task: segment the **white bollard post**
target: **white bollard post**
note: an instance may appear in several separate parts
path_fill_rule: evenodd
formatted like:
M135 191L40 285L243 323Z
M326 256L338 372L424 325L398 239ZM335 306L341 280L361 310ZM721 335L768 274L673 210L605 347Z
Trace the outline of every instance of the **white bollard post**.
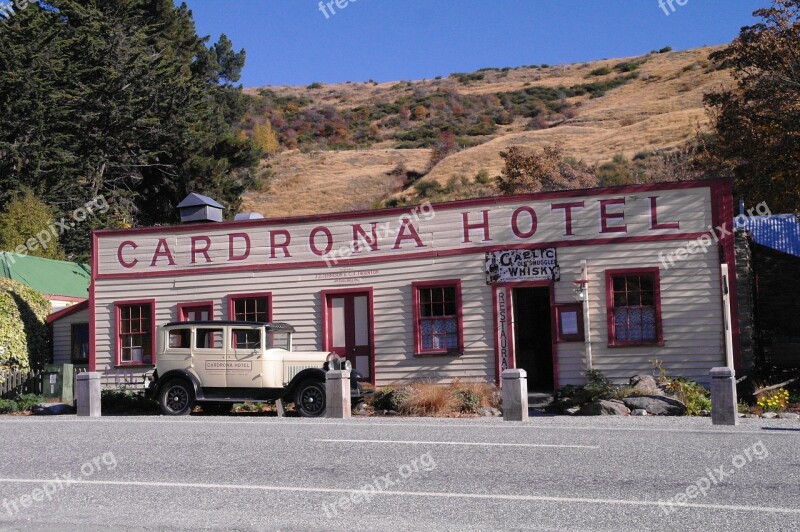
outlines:
M726 367L716 367L711 369L711 399L712 405L711 416L713 425L732 425L734 426L738 424L738 411L735 372L732 368Z
M502 408L504 421L527 421L529 416L528 411L528 401L527 374L525 370L519 369L509 369L502 372L502 395L503 401Z
M351 418L350 370L331 370L326 373L326 418L341 419Z
M77 412L78 416L101 417L101 376L99 372L84 372L77 375L77 388L76 392Z

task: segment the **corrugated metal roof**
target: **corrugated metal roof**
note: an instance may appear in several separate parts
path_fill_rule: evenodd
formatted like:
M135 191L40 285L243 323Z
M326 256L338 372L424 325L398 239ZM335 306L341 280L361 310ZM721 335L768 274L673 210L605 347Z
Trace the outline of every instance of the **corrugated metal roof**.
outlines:
M88 298L88 290L91 276L89 266L82 264L4 252L0 252L0 276L8 278L26 285L39 292L46 295Z
M797 216L790 214L784 215L756 216L738 216L735 220L735 226L748 231L751 235L754 242L778 251L800 257L800 226Z

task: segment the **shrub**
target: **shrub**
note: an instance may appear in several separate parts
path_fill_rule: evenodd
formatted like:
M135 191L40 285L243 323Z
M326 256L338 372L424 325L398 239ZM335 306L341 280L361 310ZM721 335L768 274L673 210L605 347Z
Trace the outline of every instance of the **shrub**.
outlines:
M607 67L601 67L596 69L595 69L590 72L590 76L602 76L610 74L612 72L611 68Z
M17 410L23 412L27 412L31 411L34 406L44 401L43 396L34 394L25 394L19 396L14 400L17 406Z
M619 72L624 73L633 72L639 67L639 63L633 62L622 62L613 67Z
M699 415L701 411L705 410L707 411L711 409L710 393L701 385L693 381L683 378L677 378L670 381L667 385L667 389L679 400L687 405L687 415Z
M372 402L373 407L377 410L389 410L399 412L408 400L409 394L408 387L403 386L399 387L387 386L375 392Z
M590 402L612 399L617 397L618 388L599 370L594 369L586 372L587 384L583 387Z
M766 412L784 412L788 406L789 400L789 391L783 388L763 392L757 396L757 406Z
M310 90L320 89L323 87L322 83L316 82L314 82L307 86L307 88Z
M478 413L481 407L481 398L477 393L471 390L461 389L463 390L456 390L454 394L459 404L459 410L463 413Z
M662 48L657 52L661 54L670 52L674 49L670 46L667 46Z
M143 392L129 389L124 386L116 389L102 390L101 395L101 405L104 413L119 414L134 414L153 413L157 411L158 407L155 401L145 398Z
M492 181L489 173L487 169L482 169L475 175L475 182L479 184L484 185L488 184Z
M0 414L6 414L18 411L17 410L17 404L14 400L0 399Z
M7 360L0 360L0 364L23 370L42 367L49 352L49 336L46 319L51 309L49 301L40 294L20 283L6 278L0 278L0 347L5 348Z

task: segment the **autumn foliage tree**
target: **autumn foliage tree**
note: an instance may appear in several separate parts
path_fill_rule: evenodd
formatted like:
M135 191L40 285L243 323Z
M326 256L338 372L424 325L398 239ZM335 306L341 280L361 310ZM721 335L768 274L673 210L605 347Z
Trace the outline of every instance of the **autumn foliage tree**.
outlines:
M753 14L763 19L759 23L742 29L738 36L729 46L711 55L713 59L731 68L736 82L735 87L706 95L705 102L712 117L718 139L711 148L712 161L718 165L718 170L730 172L735 176L737 194L743 195L748 203L767 202L773 212L798 212L800 205L800 0L775 0L771 7L758 10Z
M579 163L565 160L562 148L556 145L546 146L540 151L519 146L511 147L506 151L499 153L504 160L502 175L497 178L497 186L503 194L516 194L570 189L589 188L597 185L597 180L591 168L586 167Z

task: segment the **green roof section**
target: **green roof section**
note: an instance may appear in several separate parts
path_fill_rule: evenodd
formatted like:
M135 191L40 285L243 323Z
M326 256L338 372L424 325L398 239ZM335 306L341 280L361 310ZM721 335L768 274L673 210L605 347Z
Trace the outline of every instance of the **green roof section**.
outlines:
M4 252L0 252L0 276L20 282L43 294L51 296L64 296L76 298L89 298L88 290L91 278L91 271L89 265Z

